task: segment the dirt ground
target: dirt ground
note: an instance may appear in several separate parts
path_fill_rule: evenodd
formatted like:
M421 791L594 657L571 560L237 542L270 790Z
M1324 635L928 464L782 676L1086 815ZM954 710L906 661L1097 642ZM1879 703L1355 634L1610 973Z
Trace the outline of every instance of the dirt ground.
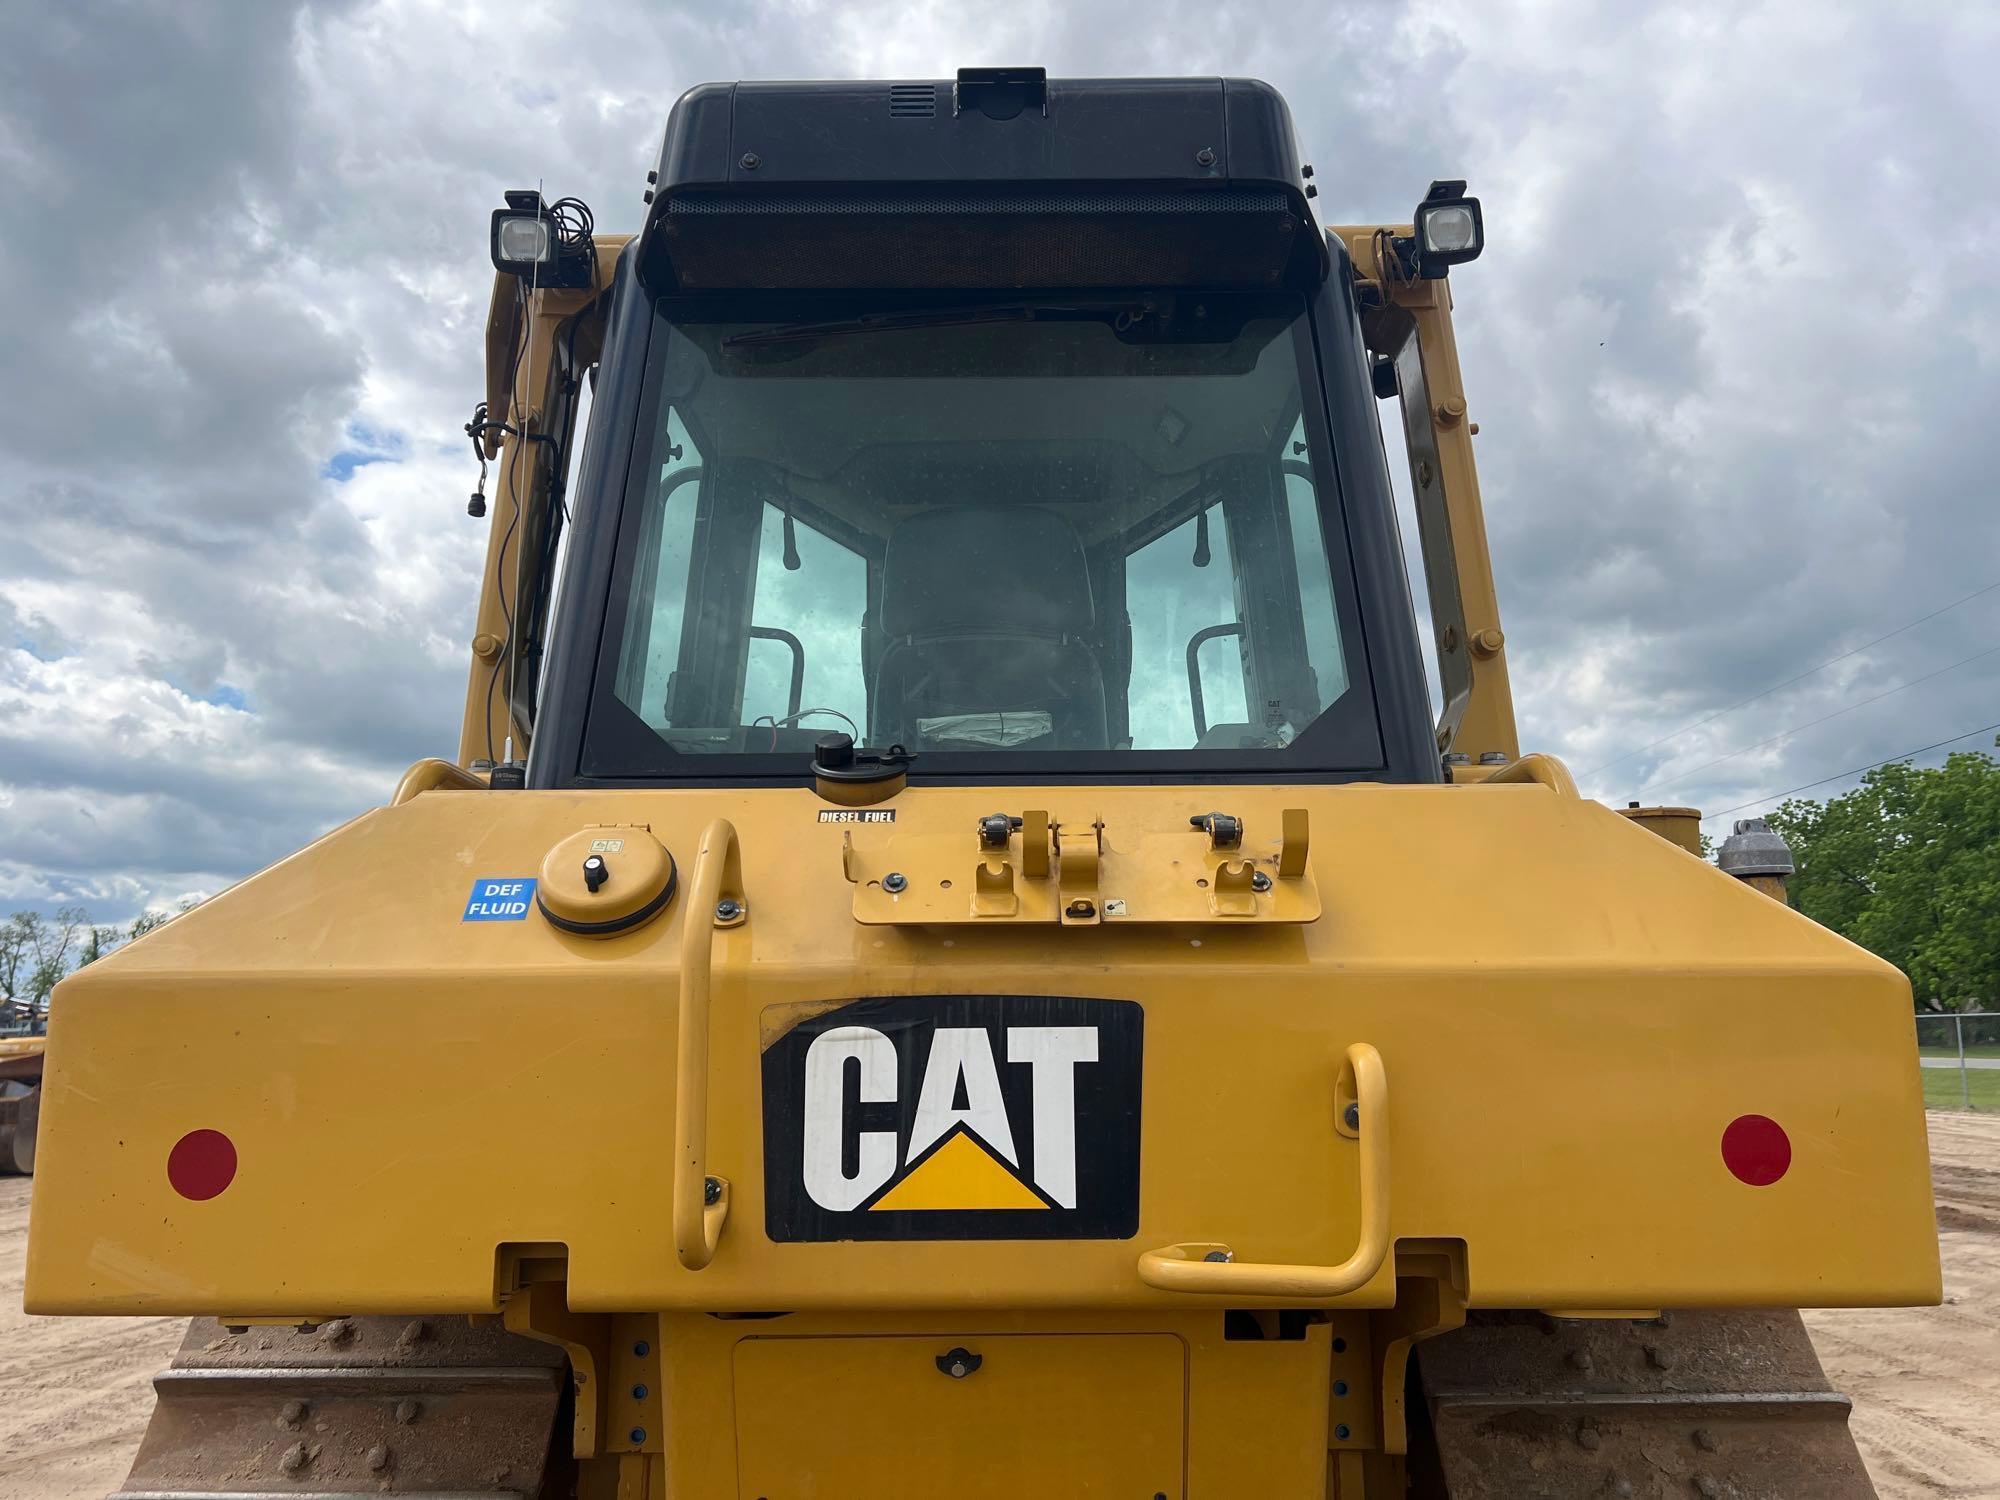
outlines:
M21 1310L31 1179L0 1176L0 1494L22 1500L101 1500L121 1485L152 1406L151 1376L167 1364L185 1329L185 1319L30 1319Z
M1807 1321L1828 1374L1854 1401L1853 1429L1883 1500L2000 1500L2000 1116L1929 1115L1944 1267L1945 1306L1931 1309L1807 1313ZM29 1193L25 1179L0 1178L0 1494L22 1500L100 1500L121 1484L151 1407L150 1376L168 1361L183 1329L179 1320L27 1319L20 1311Z
M2000 1500L2000 1116L1936 1112L1928 1114L1943 1266L1944 1306L1926 1309L1809 1312L1804 1316L1831 1382L1855 1402L1851 1425L1878 1489L1885 1500Z

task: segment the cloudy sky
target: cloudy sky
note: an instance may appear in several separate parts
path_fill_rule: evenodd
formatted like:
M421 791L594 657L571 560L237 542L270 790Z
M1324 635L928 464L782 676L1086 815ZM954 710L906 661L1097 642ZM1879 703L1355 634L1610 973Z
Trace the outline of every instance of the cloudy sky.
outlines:
M473 473L460 425L480 389L488 211L511 185L586 197L605 231L631 228L670 102L691 83L736 77L947 76L960 65L1031 61L1059 74L1231 72L1266 77L1290 96L1329 220L1401 217L1432 176L1467 176L1484 200L1491 248L1453 284L1526 745L1565 755L1595 795L1727 807L2000 721L2000 280L1994 276L2000 10L1981 4L1256 4L1105 4L780 3L456 5L161 2L0 8L0 273L8 290L0 343L0 910L81 900L103 920L228 884L386 796L408 761L454 748L483 533L463 512ZM1710 715L1936 610L1939 614L1734 712Z

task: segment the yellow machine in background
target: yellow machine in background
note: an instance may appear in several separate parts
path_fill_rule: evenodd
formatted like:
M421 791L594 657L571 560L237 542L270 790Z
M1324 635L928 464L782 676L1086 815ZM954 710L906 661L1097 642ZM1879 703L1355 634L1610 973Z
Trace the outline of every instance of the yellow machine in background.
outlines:
M46 1036L26 1034L16 1036L0 1035L0 1172L32 1174L35 1164L41 1084L46 1046Z
M495 217L487 398L469 431L500 470L458 762L420 762L384 806L64 983L56 1013L27 1299L34 1313L196 1315L124 1494L501 1494L579 1497L1853 1495L1872 1493L1792 1307L1933 1302L1939 1276L1908 988L1896 971L1577 790L1555 760L1519 755L1446 289L1484 240L1477 200L1438 182L1408 224L1318 229L1282 100L1241 80L1050 81L1033 69L968 70L940 83L711 86L676 105L637 239L599 237L582 206L518 193ZM1374 411L1400 396L1445 708L1431 718Z

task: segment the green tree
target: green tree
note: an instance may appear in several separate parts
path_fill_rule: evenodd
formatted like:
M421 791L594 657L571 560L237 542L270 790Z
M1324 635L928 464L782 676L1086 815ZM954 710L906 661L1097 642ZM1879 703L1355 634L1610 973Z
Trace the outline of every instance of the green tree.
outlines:
M40 920L36 913L15 913L0 929L0 999L16 997L23 993L23 981L32 970L32 946L29 923Z
M65 907L58 910L53 920L44 919L37 913L16 913L15 922L27 921L34 962L27 984L27 995L38 1004L45 1004L54 988L68 972L81 935L91 928L88 913L80 907Z
M75 965L78 969L104 956L122 942L123 936L116 927L92 925L85 929L76 956Z
M2000 763L1984 752L1959 752L1937 768L1897 763L1870 771L1856 790L1826 801L1792 800L1768 817L1792 846L1798 869L1790 894L1800 910L1895 964L1909 976L1920 1006L1944 1009L1991 1008L2000 998Z

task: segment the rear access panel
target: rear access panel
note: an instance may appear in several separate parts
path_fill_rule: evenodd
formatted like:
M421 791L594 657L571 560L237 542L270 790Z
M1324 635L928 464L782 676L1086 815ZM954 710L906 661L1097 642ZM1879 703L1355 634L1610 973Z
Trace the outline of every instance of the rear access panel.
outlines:
M1172 1334L1082 1334L943 1337L750 1338L736 1344L734 1379L740 1496L745 1500L814 1500L850 1496L1012 1500L1033 1494L1181 1500L1185 1459L1186 1346Z

